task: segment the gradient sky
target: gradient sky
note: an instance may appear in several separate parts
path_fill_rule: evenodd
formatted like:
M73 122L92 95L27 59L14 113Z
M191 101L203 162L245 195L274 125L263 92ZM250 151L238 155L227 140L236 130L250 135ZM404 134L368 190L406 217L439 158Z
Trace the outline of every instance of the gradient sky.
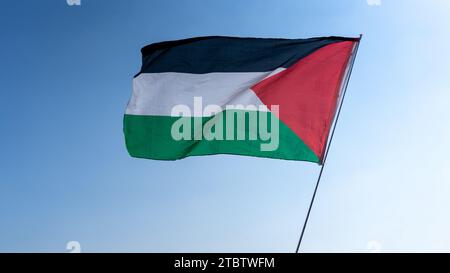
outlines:
M166 162L131 158L126 151L122 130L122 117L131 92L132 77L140 68L140 47L150 43L165 40L207 35L298 38L335 35L350 36L364 34L337 129L303 243L303 251L369 251L374 248L384 251L450 251L450 109L450 2L445 0L420 1L406 0L383 0L379 6L369 6L366 0L280 1L245 0L207 1L81 0L81 6L68 6L65 0L2 0L0 15L0 251L36 252L65 252L68 241L79 241L83 252L107 251L148 252L293 252L295 248L320 166L310 163L235 156L214 156L190 158L174 162Z

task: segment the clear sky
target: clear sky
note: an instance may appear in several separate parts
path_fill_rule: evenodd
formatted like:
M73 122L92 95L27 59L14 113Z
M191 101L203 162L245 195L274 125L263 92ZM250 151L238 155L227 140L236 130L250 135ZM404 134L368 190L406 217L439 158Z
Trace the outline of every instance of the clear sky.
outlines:
M190 158L174 162L166 162L131 158L126 151L122 129L122 117L131 92L132 77L140 68L140 47L150 43L165 40L207 35L300 38L335 35L350 36L364 34L331 150L303 243L303 251L369 251L368 246L385 251L450 251L450 67L450 2L445 0L420 1L406 0L383 0L380 5L369 5L366 0L281 1L241 0L204 1L81 0L81 6L68 6L65 0L2 0L0 17L0 251L40 251L65 252L68 241L79 241L83 252L107 251L190 252L210 251L225 252L294 252L319 168L316 164L234 156L214 156Z

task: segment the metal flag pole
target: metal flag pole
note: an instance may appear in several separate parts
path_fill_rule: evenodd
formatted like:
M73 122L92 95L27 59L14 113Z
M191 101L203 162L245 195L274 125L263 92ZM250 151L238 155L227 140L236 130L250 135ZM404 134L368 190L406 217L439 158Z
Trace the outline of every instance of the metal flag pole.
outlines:
M299 253L299 251L301 244L309 218L311 211L320 182L323 171L329 150L334 134L341 110L347 89L350 77L356 57L361 39L363 38L361 33L359 39L354 48L351 57L350 62L344 77L344 81L341 87L341 93L342 95L340 100L338 110L334 122L333 127L324 156L321 168L318 177L314 190L309 206L305 220L303 225L298 243L296 249L296 253Z

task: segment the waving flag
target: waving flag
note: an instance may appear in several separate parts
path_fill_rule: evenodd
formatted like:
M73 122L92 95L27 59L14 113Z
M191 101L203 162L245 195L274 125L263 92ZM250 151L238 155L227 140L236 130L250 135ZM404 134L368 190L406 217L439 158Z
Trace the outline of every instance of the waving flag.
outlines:
M305 39L277 39L221 37L199 37L152 44L142 48L142 69L133 79L133 91L124 116L124 131L128 153L134 157L165 160L173 160L191 156L219 154L233 154L294 160L300 160L321 163L326 147L328 137L352 54L359 38L329 37Z

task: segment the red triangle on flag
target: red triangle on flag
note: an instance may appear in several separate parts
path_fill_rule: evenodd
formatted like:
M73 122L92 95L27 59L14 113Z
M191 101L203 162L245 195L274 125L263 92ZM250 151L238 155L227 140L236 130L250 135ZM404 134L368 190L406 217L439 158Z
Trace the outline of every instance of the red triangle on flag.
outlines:
M279 105L279 119L293 131L322 161L330 129L337 106L341 84L355 43L354 41L346 41L331 44L323 47L303 58L288 68L259 82L251 88L261 100L270 109L270 105Z

